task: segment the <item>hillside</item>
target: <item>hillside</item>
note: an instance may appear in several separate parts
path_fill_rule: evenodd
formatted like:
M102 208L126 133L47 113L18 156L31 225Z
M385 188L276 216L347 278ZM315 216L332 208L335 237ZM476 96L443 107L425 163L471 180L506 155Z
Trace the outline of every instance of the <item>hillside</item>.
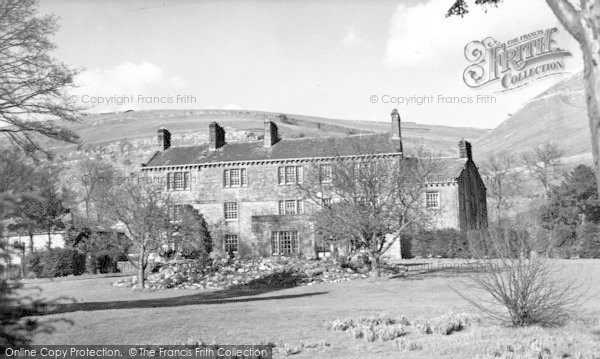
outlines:
M582 73L578 73L552 87L529 101L509 118L491 131L485 134L474 143L475 152L485 155L494 152L511 152L517 154L530 149L535 146L548 142L556 143L565 153L565 157L579 158L586 157L591 150L591 144L585 99L583 77Z
M237 110L154 110L146 111L87 115L79 123L69 124L70 128L80 135L83 144L79 147L57 143L44 143L68 162L99 154L118 161L125 161L127 166L134 166L146 160L156 149L156 130L163 125L172 132L172 146L182 146L206 143L208 139L208 124L215 120L226 129L227 141L247 141L262 138L264 119L272 119L278 126L280 135L285 138L344 136L355 134L389 131L390 123L385 119L381 122L341 120L288 114L282 117L277 113ZM481 136L486 130L471 128L460 128L444 126L422 125L412 122L404 122L402 127L406 148L422 145L443 156L457 155L457 143L462 138L473 140Z

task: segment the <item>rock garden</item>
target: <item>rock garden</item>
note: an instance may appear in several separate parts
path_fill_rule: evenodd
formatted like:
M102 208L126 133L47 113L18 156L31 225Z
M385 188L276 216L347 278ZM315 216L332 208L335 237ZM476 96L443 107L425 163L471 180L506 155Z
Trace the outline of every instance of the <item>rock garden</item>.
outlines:
M347 262L341 262L330 260L318 260L280 257L275 258L225 259L213 260L212 265L204 266L195 261L179 261L163 264L155 272L146 277L146 286L150 289L226 289L247 287L248 288L266 287L271 288L283 288L301 285L310 285L363 279L371 277L370 268L365 259L361 257L356 257ZM137 276L123 278L112 285L121 287L137 287ZM381 272L382 276L398 273L401 269L397 267L388 265L382 265Z

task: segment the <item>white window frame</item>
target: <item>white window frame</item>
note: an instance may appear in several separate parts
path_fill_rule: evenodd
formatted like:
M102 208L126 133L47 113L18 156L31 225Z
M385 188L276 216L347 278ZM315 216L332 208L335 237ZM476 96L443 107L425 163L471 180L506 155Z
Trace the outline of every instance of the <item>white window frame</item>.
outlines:
M275 256L282 255L296 255L300 253L299 242L299 236L297 230L290 230L288 231L273 231L271 238L271 254Z
M426 207L426 208L431 209L439 209L440 207L440 192L438 191L426 191L425 197Z
M225 253L230 253L229 246L234 246L235 250L230 251L237 255L239 248L239 236L236 234L226 234L224 240L223 245L224 243L224 249Z
M167 174L167 190L172 191L182 191L190 189L190 171L168 171Z
M333 175L332 166L329 164L323 164L321 165L320 166L320 177L321 183L331 183L333 179Z
M278 169L278 184L281 185L299 184L303 182L303 166L279 166Z
M223 169L223 187L228 188L246 187L248 182L247 179L247 172L246 168L233 168L229 169Z
M304 205L303 200L278 200L278 209L279 215L295 215L304 213Z
M239 216L239 207L237 202L225 202L223 206L224 213L224 217L226 221L234 221L238 220ZM231 208L227 208L230 207L234 207L235 209Z

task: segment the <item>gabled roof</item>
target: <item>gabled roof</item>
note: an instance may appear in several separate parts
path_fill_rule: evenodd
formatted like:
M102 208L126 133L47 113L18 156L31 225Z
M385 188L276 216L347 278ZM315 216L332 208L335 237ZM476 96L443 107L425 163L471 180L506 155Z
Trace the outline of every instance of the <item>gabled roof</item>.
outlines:
M268 148L263 147L263 141L228 143L214 151L208 151L208 145L181 147L172 147L166 150L158 152L143 166L148 167L176 166L185 165L198 165L227 162L265 161L274 160L303 159L372 154L399 154L399 140L391 140L389 134L385 133L359 135L337 138L317 138L283 139Z

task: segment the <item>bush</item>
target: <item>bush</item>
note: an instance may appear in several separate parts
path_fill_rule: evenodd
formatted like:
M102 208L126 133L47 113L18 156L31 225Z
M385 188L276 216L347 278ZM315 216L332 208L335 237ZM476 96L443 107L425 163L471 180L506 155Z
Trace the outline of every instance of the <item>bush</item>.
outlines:
M43 270L43 257L46 252L33 252L28 254L25 260L28 273L33 273L35 277L41 277Z
M86 269L86 260L85 255L73 249L63 248L65 249L56 249L40 252L35 252L29 255L27 260L29 271L33 272L38 277L58 277L72 275L80 275L84 273Z
M528 250L527 241L504 234L494 239L496 259L485 261L483 267L478 272L470 273L465 281L461 285L461 289L455 291L489 317L518 326L541 325L556 325L564 323L571 313L580 303L585 289L582 281L576 277L568 275L564 268L552 260L529 254Z

